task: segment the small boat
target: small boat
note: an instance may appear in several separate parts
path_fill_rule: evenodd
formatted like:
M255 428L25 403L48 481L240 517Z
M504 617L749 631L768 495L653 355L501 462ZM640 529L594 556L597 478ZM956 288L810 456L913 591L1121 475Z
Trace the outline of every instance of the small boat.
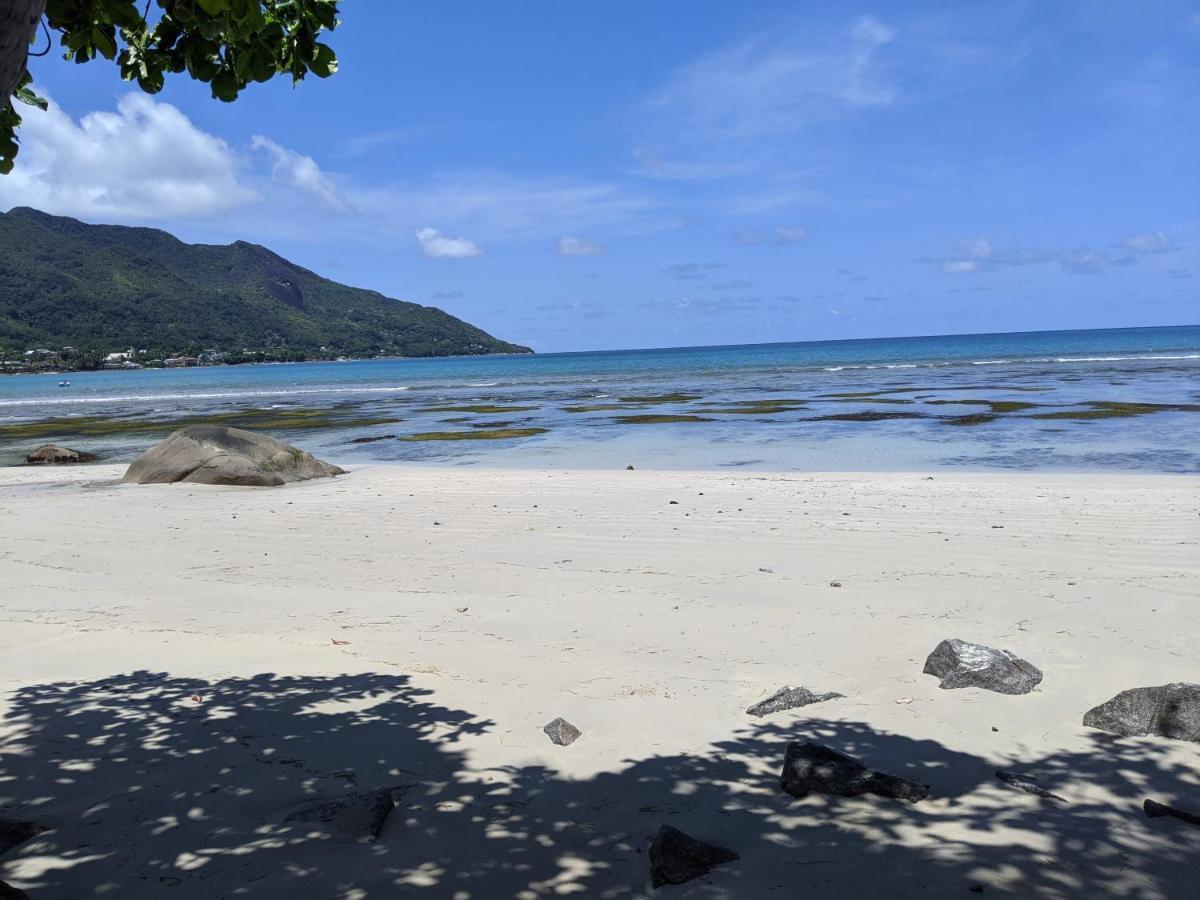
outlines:
M63 388L72 386L70 380L63 380L58 383L58 387Z

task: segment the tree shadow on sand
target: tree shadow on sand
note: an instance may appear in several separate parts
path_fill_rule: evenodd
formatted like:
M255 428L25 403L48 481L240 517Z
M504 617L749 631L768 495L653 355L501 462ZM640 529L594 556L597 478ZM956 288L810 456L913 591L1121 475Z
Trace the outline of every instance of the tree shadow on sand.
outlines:
M1000 783L991 762L932 741L879 732L860 722L777 716L784 724L754 724L698 753L614 762L613 772L575 780L538 765L483 771L469 767L467 744L494 739L494 722L441 706L404 676L364 675L231 678L214 682L141 671L94 681L30 686L13 693L0 747L0 817L32 818L51 829L0 856L0 875L38 898L238 897L349 898L408 896L471 898L562 896L621 898L650 894L646 849L662 823L735 850L742 858L686 885L661 889L663 897L952 897L978 885L995 896L1193 897L1200 873L1200 829L1172 820L1145 821L1138 806L1145 795L1182 803L1198 793L1194 766L1181 765L1162 742L1091 735L1087 749L1015 765L1069 802L1045 801ZM779 789L778 772L788 740L815 739L879 768L932 786L932 797L918 806L880 798L789 797ZM397 803L375 842L284 820L300 804L369 788L390 788Z

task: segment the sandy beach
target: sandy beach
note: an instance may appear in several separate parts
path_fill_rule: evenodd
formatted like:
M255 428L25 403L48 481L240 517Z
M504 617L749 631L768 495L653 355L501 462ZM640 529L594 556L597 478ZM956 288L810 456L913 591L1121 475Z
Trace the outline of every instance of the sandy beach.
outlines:
M5 615L0 635L0 811L50 828L0 857L0 877L35 897L634 897L650 895L646 847L664 823L741 855L703 879L653 892L664 897L872 897L1017 896L1190 897L1200 882L1199 828L1141 813L1147 796L1200 812L1200 745L1160 738L1121 738L1081 726L1083 712L1126 688L1200 679L1200 476L911 473L851 475L633 471L538 471L362 466L336 479L263 489L118 484L122 467L0 469L0 577ZM785 745L809 738L931 787L931 798L915 805L878 797L792 799L778 785ZM945 637L1010 649L1045 671L1041 687L1025 696L945 689L921 671L926 655ZM376 842L284 821L297 804L371 788L392 788L396 804ZM758 719L744 710L786 684L846 696ZM1045 801L997 780L997 769L1033 775L1064 801ZM584 733L571 747L552 745L541 726L561 715Z

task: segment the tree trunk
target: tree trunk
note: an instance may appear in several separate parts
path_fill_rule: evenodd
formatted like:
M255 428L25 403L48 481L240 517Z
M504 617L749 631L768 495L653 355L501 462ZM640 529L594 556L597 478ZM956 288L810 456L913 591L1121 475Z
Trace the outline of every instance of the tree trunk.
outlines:
M5 108L25 73L30 43L36 33L37 24L45 9L46 0L0 0L0 108Z

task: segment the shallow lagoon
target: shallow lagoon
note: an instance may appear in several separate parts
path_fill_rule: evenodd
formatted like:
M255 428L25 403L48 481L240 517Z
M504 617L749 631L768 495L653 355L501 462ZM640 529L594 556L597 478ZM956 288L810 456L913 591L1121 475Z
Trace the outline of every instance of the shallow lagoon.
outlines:
M269 431L327 458L346 463L393 461L499 466L697 468L742 467L776 470L906 470L942 467L1200 472L1200 327L1182 327L876 340L436 360L395 360L71 374L72 387L59 389L57 376L0 377L0 463L14 463L37 444L52 441L99 453L108 461L125 460L185 422L217 422Z

